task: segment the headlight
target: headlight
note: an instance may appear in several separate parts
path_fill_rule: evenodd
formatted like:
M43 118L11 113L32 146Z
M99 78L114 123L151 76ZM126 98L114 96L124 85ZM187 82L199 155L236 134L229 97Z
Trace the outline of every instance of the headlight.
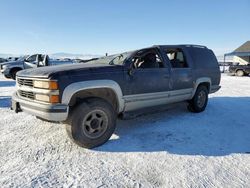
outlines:
M49 95L39 94L35 94L35 99L41 101L51 103L59 103L59 96L57 95Z
M1 69L3 70L6 69L7 66L5 65L1 65Z
M33 86L36 88L48 89L53 90L57 90L58 88L58 83L55 81L40 81L36 80L33 82Z

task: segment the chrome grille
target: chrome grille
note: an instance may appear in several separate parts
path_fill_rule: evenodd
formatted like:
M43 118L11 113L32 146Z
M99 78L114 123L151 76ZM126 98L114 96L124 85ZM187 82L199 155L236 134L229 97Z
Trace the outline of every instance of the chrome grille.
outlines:
M33 87L33 80L28 79L24 79L18 78L17 81L19 85L23 85Z
M28 98L34 100L34 93L32 92L24 91L20 90L18 91L20 96L23 97Z

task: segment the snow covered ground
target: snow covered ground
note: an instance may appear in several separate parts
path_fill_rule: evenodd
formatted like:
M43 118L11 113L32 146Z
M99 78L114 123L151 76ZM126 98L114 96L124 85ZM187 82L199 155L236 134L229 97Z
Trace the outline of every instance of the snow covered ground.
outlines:
M250 77L231 77L222 75L222 90L210 96L208 107L205 112L198 114L189 113L183 104L175 108L162 112L124 121L119 120L117 129L109 142L102 146L93 150L83 149L72 143L67 136L63 125L43 122L30 115L23 113L15 114L9 110L11 94L14 90L15 82L0 77L0 187L74 187L78 186L91 187L250 187Z

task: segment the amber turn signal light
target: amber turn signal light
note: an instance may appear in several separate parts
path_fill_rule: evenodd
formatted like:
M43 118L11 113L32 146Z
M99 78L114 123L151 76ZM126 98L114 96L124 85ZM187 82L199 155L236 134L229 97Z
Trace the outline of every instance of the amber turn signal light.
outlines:
M55 81L50 81L49 84L49 89L53 90L57 90L58 88L58 83Z
M50 98L50 103L59 103L59 96L57 95L51 95Z

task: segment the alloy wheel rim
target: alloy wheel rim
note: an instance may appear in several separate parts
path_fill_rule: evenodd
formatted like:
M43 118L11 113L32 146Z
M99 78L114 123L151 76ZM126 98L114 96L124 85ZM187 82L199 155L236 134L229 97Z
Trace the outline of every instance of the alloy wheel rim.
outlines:
M206 101L206 95L205 91L200 91L198 95L198 97L197 104L199 108L202 108L204 105Z
M104 111L100 110L93 110L87 114L83 120L82 124L82 128L83 134L87 137L91 139L95 139L103 135L107 129L108 127L108 117Z

